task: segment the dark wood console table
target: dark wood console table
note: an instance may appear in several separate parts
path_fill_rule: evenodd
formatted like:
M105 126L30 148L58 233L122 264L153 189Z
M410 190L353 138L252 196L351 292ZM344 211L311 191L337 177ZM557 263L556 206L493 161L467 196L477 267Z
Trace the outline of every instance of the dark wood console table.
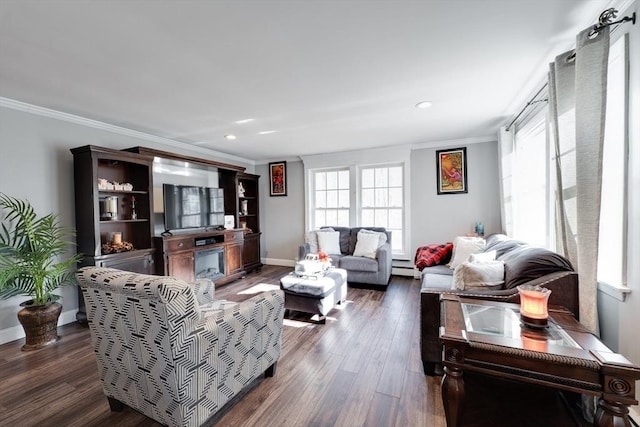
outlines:
M444 295L441 299L442 311L440 338L443 344L443 363L445 373L442 382L442 397L448 427L460 425L465 395L464 372L475 372L500 378L594 396L599 399L594 425L600 427L631 426L628 407L639 403L635 398L635 381L640 379L640 368L621 355L613 352L578 322L567 309L550 309L549 327L541 331L528 329L519 323L519 305L460 298L454 295Z

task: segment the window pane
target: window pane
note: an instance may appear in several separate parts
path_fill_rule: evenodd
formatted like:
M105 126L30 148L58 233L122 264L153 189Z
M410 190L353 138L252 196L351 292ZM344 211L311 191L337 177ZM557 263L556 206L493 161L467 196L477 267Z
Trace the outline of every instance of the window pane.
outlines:
M338 226L348 227L349 225L349 210L347 209L341 209L337 211L338 217L336 224Z
M374 186L374 170L372 169L363 169L362 172L362 188L373 188Z
M372 189L363 189L362 192L362 200L361 202L363 207L373 207L374 205L374 190Z
M375 202L374 202L376 207L387 207L388 205L388 192L387 188L382 188L384 189L376 189L375 192Z
M374 216L374 222L375 226L382 227L388 227L388 213L386 209L376 209Z
M338 206L338 196L337 191L333 190L326 192L327 203L327 207L332 208L337 208Z
M387 187L388 185L388 169L386 168L376 168L375 171L375 186L378 187Z
M338 193L338 206L342 208L347 208L350 206L349 199L349 190L339 190Z
M325 212L322 210L316 210L315 213L315 224L314 228L319 228L325 225L326 224L325 217L326 219Z
M625 76L626 61L624 44L626 39L622 37L610 48L608 75L605 131L603 152L601 209L598 257L598 280L613 285L626 285L623 273L623 260L625 256L625 240L624 236L625 224L626 162L626 137L625 133L627 112L625 107L626 101L627 86Z
M318 190L322 190L326 189L326 173L322 172L316 172L315 177L315 189Z
M326 192L324 191L318 191L316 192L316 196L315 207L318 208L322 208L326 207Z
M348 189L350 188L349 179L349 171L339 171L338 174L338 188L343 189Z
M327 210L326 213L326 225L336 225L338 220L337 219L337 210Z
M402 217L402 209L391 209L388 211L389 215L389 228L394 229L402 229L403 222Z
M402 167L396 166L398 167L393 167L389 168L389 186L392 187L402 187L403 183L403 180Z
M326 172L327 178L327 184L326 182L327 189L337 189L337 177L338 175L336 171Z
M373 226L374 224L374 210L372 209L363 209L361 213L361 225L364 226Z
M403 205L403 193L402 188L390 188L389 191L389 204L387 204L391 207L402 207Z
M403 249L404 243L403 235L401 231L402 230L391 230L392 234L392 251L400 251Z

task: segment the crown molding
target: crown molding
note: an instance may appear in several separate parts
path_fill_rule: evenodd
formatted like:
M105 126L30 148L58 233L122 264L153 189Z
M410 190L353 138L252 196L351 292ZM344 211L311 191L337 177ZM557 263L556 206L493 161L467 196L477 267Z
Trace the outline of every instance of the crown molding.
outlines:
M492 136L476 137L459 139L438 141L429 142L414 144L411 147L412 150L423 149L427 149L443 147L450 147L463 145L467 145L479 143L493 142L497 142L497 135Z
M146 133L75 115L3 97L0 97L0 107L11 109L80 125L140 139L155 143L174 147L204 154L215 157L251 165L255 165L255 161L241 157L183 142Z

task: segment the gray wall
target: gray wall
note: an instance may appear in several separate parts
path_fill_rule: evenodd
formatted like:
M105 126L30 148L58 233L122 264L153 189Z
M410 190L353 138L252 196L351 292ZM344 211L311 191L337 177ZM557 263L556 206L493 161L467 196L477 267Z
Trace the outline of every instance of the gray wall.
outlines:
M143 146L230 163L234 162L224 159L218 159L176 147L77 124L2 107L0 108L0 191L15 197L28 199L39 214L58 213L63 224L71 226L75 225L73 178L73 157L68 149L89 144L117 149L121 149L136 146ZM25 301L26 297L15 297L9 300L0 301L0 344L23 337L24 333L16 318L20 302ZM68 287L61 290L63 309L60 325L74 321L77 308L77 288ZM249 172L253 172L253 165L235 163L247 167Z
M261 255L268 264L292 265L297 253L297 248L304 239L304 173L302 161L287 161L287 196L278 196L270 197L269 192L269 179L268 164L256 165L256 174L260 175L260 190L261 228L263 232Z
M436 186L436 150L443 147L414 150L411 155L411 249L410 258L418 246L433 243L451 242L454 236L472 232L476 221L483 221L486 233L500 232L500 215L498 173L497 142L488 142L467 145L468 193L453 195L437 195ZM268 264L290 265L297 254L297 247L304 239L304 208L305 204L304 171L303 162L287 162L288 189L287 197L269 197L268 165L258 165L255 172L261 176L261 226L263 233L262 257Z
M481 221L485 226L485 234L500 232L500 212L498 166L497 142L467 144L467 173L468 193L437 195L436 172L436 150L444 148L455 148L459 147L437 147L412 151L411 159L412 191L411 200L411 216L412 246L414 250L421 245L450 242L456 236L473 232L476 221Z

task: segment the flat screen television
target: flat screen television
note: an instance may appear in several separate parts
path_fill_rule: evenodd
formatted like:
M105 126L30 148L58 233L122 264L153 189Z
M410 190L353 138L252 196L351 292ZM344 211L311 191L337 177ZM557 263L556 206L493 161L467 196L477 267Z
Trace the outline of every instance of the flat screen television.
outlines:
M223 190L220 188L213 188L183 185L163 184L164 212L164 223L166 231L193 228L217 227L224 226L224 207Z

